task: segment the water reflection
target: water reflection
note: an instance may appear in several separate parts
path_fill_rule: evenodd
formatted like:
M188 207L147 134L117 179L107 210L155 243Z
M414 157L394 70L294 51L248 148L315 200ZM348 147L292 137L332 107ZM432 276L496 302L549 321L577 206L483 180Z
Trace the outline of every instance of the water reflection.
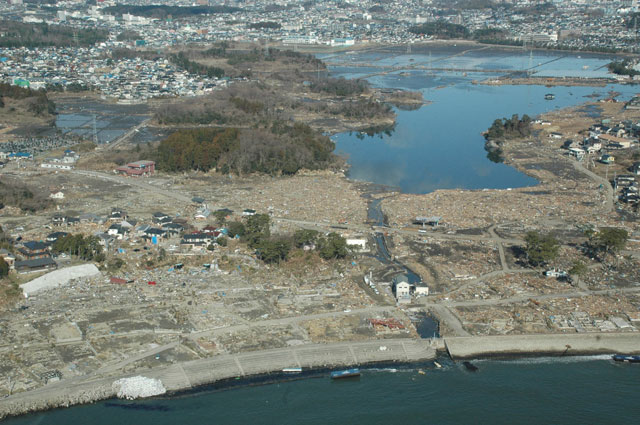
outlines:
M501 152L487 152L484 148L484 139L481 134L498 118L527 114L534 117L550 110L571 106L600 97L606 97L611 89L621 92L623 100L635 92L633 86L612 85L605 87L555 87L551 89L543 86L491 86L473 83L478 75L468 76L453 72L434 72L413 70L400 74L396 72L374 75L367 79L376 87L421 90L425 100L433 102L414 111L396 109L397 123L392 131L380 131L374 128L360 133L344 133L336 136L336 152L349 157L349 178L397 187L405 193L425 193L440 189L462 188L469 189L522 187L536 184L536 180L503 163ZM603 72L595 69L607 60L601 56L583 58L566 57L556 52L536 52L533 57L533 66L540 62L544 68L562 74L565 70L571 75L601 76ZM472 57L462 56L451 58L442 50L439 60L434 54L431 60L462 67L481 66L491 70L500 67L522 68L513 52L474 52ZM360 76L363 68L345 66L339 68L338 74L345 77ZM544 94L554 91L555 100L544 100ZM590 106L588 115L597 116L598 109ZM395 55L392 63L402 63L404 57ZM377 55L376 64L384 63L384 59Z

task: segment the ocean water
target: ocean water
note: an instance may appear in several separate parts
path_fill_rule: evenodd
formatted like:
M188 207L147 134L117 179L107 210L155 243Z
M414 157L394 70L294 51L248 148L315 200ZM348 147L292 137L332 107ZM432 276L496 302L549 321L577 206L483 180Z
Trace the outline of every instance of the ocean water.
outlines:
M403 424L636 424L640 415L640 404L635 396L640 375L640 365L616 364L606 356L590 357L547 358L500 361L490 360L473 362L478 368L478 372L469 372L459 363L443 360L443 369L435 369L431 364L386 368L363 369L361 378L332 382L327 373L304 379L256 386L241 386L222 390L210 388L189 395L134 402L112 401L24 416L6 421L7 425L41 424L46 425L91 424L153 425L228 424L303 424L307 425L344 424L380 425Z

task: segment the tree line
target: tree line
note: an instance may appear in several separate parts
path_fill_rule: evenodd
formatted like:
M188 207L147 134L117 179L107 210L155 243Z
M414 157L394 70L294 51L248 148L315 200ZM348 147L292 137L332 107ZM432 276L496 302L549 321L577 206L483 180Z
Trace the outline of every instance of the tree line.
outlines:
M313 169L322 169L332 165L335 158L332 153L335 146L328 137L318 133L305 124L298 123L291 125L277 121L268 128L239 129L235 128L209 128L177 130L159 144L155 156L158 168L170 172L180 172L194 170L207 172L212 169L225 173L247 174L256 172L274 175L282 174L293 175L302 168Z
M169 60L177 66L182 68L188 72L193 74L204 75L210 78L222 78L225 74L224 69L218 67L210 66L192 60L183 52L178 52L180 53L170 55Z
M426 35L444 39L466 39L470 37L471 33L468 28L462 25L450 23L445 21L440 20L433 22L429 22L413 26L408 29L409 32L419 35Z
M627 231L623 229L611 227L604 227L597 230L593 229L587 229L584 233L587 239L583 246L583 252L590 257L598 259L601 262L606 262L609 257L615 257L619 252L623 250L628 240L629 235ZM546 266L556 260L560 249L560 243L556 237L550 233L545 234L535 231L528 231L525 236L524 254L528 264L534 267ZM587 269L583 262L577 261L569 272L571 275L580 276L587 272Z
M26 23L4 20L0 20L0 31L3 35L0 39L0 47L26 47L30 48L54 46L56 47L83 46L90 46L100 42L106 41L108 37L108 31L99 29L79 29L58 25L49 25L45 23Z
M486 140L501 140L528 137L531 133L531 126L532 120L526 113L520 120L519 115L515 114L510 118L496 119L488 130L484 136Z
M124 4L119 4L104 8L102 12L116 16L124 14L129 14L137 16L160 19L166 19L170 17L175 18L181 18L200 15L204 15L226 13L234 13L243 10L236 7L222 5L214 6L180 6L158 5L143 5L139 6Z
M99 240L98 236L88 236L86 237L81 234L76 234L74 235L68 234L57 240L52 246L52 251L55 253L64 253L75 256L83 260L88 261L103 262L106 258Z
M53 115L56 111L56 104L48 98L45 90L33 90L29 88L13 85L6 83L0 83L0 108L5 108L5 98L8 98L18 100L25 100L27 110L35 115Z
M635 70L632 63L627 59L620 61L616 61L610 62L607 66L608 70L613 73L619 75L624 75L632 77L636 75L640 75L640 72Z
M353 79L355 80L341 78L330 78L315 80L310 85L311 90L315 92L325 92L340 97L344 97L363 94L369 92L369 83L365 80Z
M324 235L317 231L304 229L296 231L292 236L273 237L270 232L270 217L266 214L256 214L248 218L245 224L237 220L226 224L229 236L233 238L237 237L255 251L257 258L266 263L279 263L286 260L293 249L312 248L323 260L342 259L350 253L345 238L334 232Z

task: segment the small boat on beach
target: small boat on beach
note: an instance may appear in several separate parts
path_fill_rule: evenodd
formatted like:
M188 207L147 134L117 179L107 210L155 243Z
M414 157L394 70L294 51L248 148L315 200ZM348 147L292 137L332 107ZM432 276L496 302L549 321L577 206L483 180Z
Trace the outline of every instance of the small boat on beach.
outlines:
M617 354L612 356L612 359L617 362L619 362L640 363L640 355L625 355Z
M331 379L340 379L352 377L356 377L360 376L360 370L357 368L354 368L350 369L338 371L335 371L331 372L330 377L331 375Z
M302 372L302 368L300 367L293 367L289 368L284 368L283 367L282 372L288 374L296 373L300 373Z

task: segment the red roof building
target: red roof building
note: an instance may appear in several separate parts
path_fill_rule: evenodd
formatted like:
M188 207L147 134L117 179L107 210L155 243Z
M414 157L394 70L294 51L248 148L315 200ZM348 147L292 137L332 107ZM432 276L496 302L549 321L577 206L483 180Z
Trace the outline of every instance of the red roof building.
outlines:
M131 177L149 176L155 173L155 162L147 160L142 160L140 161L133 162L123 166L119 167L115 170L118 174L125 175Z

